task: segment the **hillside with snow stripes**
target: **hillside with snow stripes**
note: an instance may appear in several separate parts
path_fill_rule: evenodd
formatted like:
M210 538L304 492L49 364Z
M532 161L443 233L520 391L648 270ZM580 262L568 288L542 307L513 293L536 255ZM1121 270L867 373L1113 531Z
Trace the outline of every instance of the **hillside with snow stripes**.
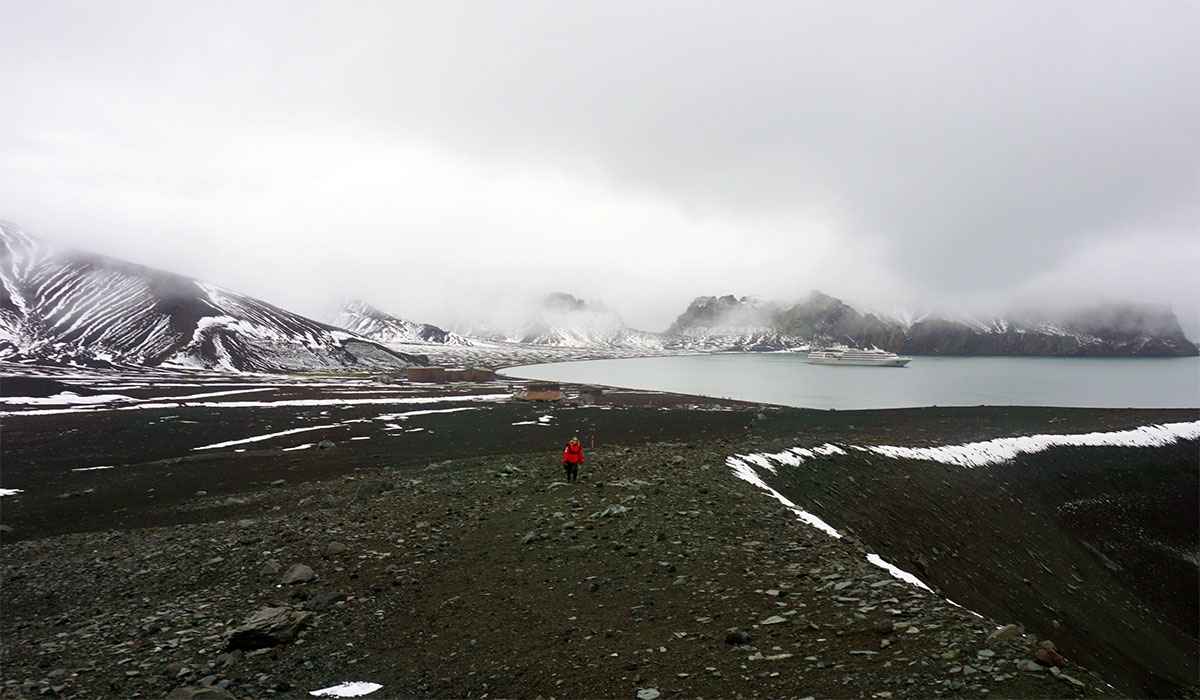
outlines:
M85 252L61 249L0 221L0 360L43 364L96 366L170 366L270 372L334 368L402 367L420 360L348 332L292 313L266 303L183 276Z

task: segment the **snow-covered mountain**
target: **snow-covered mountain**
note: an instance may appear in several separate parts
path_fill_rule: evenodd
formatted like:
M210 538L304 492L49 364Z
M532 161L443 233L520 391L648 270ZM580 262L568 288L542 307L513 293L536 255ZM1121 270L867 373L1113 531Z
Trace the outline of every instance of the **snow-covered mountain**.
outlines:
M426 363L425 348L435 349L445 362L469 353L471 362L489 364L486 356L527 359L528 352L540 348L602 356L741 350L763 351L844 343L912 354L1095 356L1110 355L1197 356L1197 346L1184 335L1174 314L1166 307L1111 302L1068 314L977 319L947 318L932 314L875 313L815 291L799 302L787 304L751 297L697 297L664 334L629 329L613 309L560 292L511 309L459 334L397 318L357 301L339 309L333 326L194 279L95 254L61 249L0 221L0 360L61 365L191 367L270 372L290 372L320 369L398 367Z
M459 335L429 324L419 323L393 316L359 300L352 300L340 306L327 319L332 324L366 338L385 344L419 345L423 344L468 346L473 344L470 340Z
M778 305L758 297L737 297L727 295L719 297L709 296L696 297L664 333L664 343L669 348L702 351L739 350L746 351L766 351L787 348L800 344L798 339L790 338L779 331L776 322L780 309Z
M849 305L838 299L814 290L808 297L790 306L748 297L698 297L666 333L665 344L668 348L768 350L841 344L863 347L877 347L899 353L942 355L1137 356L1193 356L1198 354L1196 345L1186 338L1174 314L1166 307L1125 303L1107 303L1055 317L1027 314L1019 318L949 319L926 312L919 314L876 313Z
M1033 315L1024 317L963 320L926 319L906 329L906 352L929 354L1083 356L1194 356L1200 353L1196 345L1185 336L1176 317L1167 306L1110 301L1056 316Z
M0 360L45 364L101 366L174 366L262 372L289 372L319 369L382 367L397 368L425 362L420 357L397 352L349 332L294 314L269 304L194 279L95 254L61 249L0 221Z
M566 293L553 293L507 315L507 320L472 324L464 334L493 341L560 347L637 349L656 350L663 346L658 335L628 328L616 312L600 303L584 301Z

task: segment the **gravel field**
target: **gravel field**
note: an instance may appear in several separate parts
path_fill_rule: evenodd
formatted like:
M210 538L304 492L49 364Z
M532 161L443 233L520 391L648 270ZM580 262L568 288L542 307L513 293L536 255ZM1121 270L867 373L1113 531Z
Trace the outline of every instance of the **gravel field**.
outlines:
M23 490L3 499L1 697L298 697L351 680L381 685L370 697L1024 697L1196 697L1197 442L1149 448L1057 448L988 468L968 469L924 461L834 455L773 476L769 486L846 534L832 539L728 468L730 456L828 443L933 446L1041 433L1076 434L1198 419L1197 411L990 408L883 411L809 411L629 392L606 395L607 405L576 407L511 402L504 382L446 387L282 380L102 382L60 378L4 377L4 396L121 395L130 398L89 408L7 404L0 453L4 488ZM586 447L580 482L563 484L559 454L572 434ZM867 560L872 553L918 576L934 590L914 587Z

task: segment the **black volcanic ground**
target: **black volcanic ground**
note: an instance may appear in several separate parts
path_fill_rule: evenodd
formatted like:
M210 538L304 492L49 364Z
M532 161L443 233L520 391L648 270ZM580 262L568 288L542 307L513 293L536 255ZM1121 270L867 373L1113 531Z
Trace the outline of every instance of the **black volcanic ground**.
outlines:
M782 409L644 393L610 394L611 406L568 408L471 398L507 392L507 382L439 387L319 378L20 377L11 373L0 379L3 396L119 394L132 398L114 410L53 413L54 404L7 406L0 451L4 487L25 491L3 499L3 697L163 697L174 688L215 683L239 698L293 697L349 679L382 682L384 697L636 697L641 690L673 696L969 697L1195 696L1197 645L1196 499L1200 454L1194 441L1161 448L1063 448L985 469L838 455L779 476L772 487L851 535L836 541L809 527L724 466L728 455L825 444L939 445L1025 434L1124 430L1147 424L1198 420L1198 411L972 408L834 412ZM298 639L252 650L230 650L229 631L265 605L312 613ZM588 455L579 484L559 485L561 444L573 433L582 436ZM898 582L863 559L871 551L925 578L937 596ZM317 581L281 587L271 562L312 566ZM1066 661L1050 672L1032 660L1041 640L1051 640ZM328 426L214 449L198 447L315 426ZM1009 622L1028 636L988 637ZM986 616L983 620L945 602L943 596Z

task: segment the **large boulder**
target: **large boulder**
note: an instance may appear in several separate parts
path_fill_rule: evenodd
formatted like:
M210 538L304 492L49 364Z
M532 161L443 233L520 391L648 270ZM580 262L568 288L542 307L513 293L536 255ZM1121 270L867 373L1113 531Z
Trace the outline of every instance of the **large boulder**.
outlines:
M284 585L299 583L307 583L316 579L316 574L311 568L303 564L294 564L286 571L281 583Z
M300 630L309 624L314 613L297 611L287 606L263 608L247 617L243 624L231 632L228 643L229 648L247 650L276 646L290 642L296 637Z

